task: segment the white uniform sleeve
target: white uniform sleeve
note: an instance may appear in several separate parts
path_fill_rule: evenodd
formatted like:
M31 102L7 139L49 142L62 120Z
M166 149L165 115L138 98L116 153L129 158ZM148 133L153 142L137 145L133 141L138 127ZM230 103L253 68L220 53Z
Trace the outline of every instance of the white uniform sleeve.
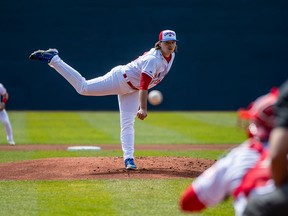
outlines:
M6 90L4 86L0 83L0 95L2 95L6 94L7 91Z
M142 69L141 67L141 72L143 72L150 76L152 78L153 78L157 70L157 65L159 60L153 56L151 55L146 55L143 60Z
M252 149L245 143L235 148L224 157L219 160L212 166L199 176L192 184L193 187L200 201L206 205L207 207L215 205L219 203L232 194L235 189L240 183L244 175L247 171L247 169L251 168L256 162L259 156L259 154L256 150Z

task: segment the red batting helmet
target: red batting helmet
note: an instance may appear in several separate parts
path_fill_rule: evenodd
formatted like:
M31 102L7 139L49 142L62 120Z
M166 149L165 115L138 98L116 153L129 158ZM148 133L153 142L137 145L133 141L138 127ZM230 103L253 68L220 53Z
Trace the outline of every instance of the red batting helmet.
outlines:
M278 98L279 92L277 87L271 89L269 93L258 98L253 102L250 105L250 107L248 111L248 115L250 120L250 123L248 127L248 136L250 137L254 137L262 141L264 141L268 140L271 131L274 126L274 118L275 120L274 108L273 108Z

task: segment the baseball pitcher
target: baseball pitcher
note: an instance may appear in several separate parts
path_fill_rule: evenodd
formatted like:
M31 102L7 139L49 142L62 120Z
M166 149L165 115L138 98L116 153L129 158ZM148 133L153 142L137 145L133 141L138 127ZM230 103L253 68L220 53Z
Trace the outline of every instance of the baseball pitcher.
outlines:
M95 96L118 95L118 100L120 113L121 141L124 158L124 162L126 169L136 169L136 166L134 162L134 124L136 115L141 121L147 117L147 101L148 89L149 89L157 85L168 73L172 65L175 56L176 42L176 33L171 30L165 30L160 32L158 41L153 48L135 60L125 65L116 66L109 72L103 76L89 80L87 80L77 71L66 63L60 58L56 49L43 50L39 50L32 53L29 58L33 60L38 60L46 62L67 80L75 89L79 94L87 96Z

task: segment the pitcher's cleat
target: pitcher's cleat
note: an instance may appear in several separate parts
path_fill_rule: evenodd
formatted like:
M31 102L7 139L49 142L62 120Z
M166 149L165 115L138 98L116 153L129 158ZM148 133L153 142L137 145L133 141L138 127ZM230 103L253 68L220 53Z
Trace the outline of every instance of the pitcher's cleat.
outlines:
M49 63L54 56L59 54L57 49L49 49L47 50L39 50L32 53L29 57L29 59L33 60L37 60L42 61Z
M127 158L125 161L125 166L126 170L136 170L137 168L134 162L134 159L132 158Z

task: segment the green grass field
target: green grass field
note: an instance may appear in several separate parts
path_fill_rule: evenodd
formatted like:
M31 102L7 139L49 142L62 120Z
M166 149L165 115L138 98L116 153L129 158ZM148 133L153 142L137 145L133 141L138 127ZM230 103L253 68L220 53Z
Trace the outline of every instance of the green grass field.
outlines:
M194 180L181 178L171 180L156 179L144 180L139 179L123 180L110 179L106 180L48 181L0 181L0 215L114 215L188 215L181 212L178 207L179 198L184 189ZM154 144L160 145L171 144L185 144L189 145L198 144L239 144L246 138L244 130L237 127L236 112L150 112L148 118L144 121L136 120L135 127L135 137L136 149L135 156L180 156L216 159L224 152L220 151L148 151L137 151L137 145ZM45 144L49 145L62 144L111 144L120 145L119 136L119 112L16 112L7 110L13 127L15 141L17 145L30 144ZM76 152L60 151L0 151L0 163L15 161L57 157L73 157L122 156L122 151L99 151L95 152L87 151ZM229 216L234 214L231 199L213 208L207 210L198 215ZM0 145L6 145L4 126L0 136Z

